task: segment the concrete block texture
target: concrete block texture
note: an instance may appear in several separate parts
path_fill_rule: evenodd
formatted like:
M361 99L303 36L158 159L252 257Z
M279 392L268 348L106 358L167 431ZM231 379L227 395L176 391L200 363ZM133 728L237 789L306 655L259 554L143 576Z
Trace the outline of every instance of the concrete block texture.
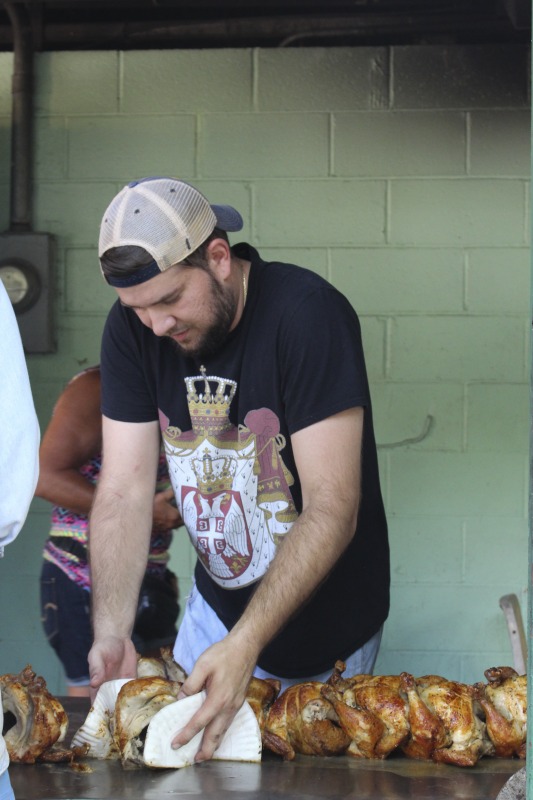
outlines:
M515 384L493 384L479 383L468 385L466 395L466 446L469 452L518 453L527 454L529 449L529 438L527 434L530 412L528 384L524 382Z
M528 524L525 516L516 518L509 517L504 520L490 516L482 516L465 520L465 531L464 574L465 582L472 584L494 585L503 588L502 594L513 593L521 597L526 597L528 582L528 566L523 554L527 548Z
M73 181L42 183L36 185L34 191L34 215L36 229L53 232L58 237L62 247L81 246L97 246L99 227L104 211L114 196L123 185L124 181L113 182L109 181Z
M275 181L254 182L255 204L254 230L257 243L269 245L278 244L290 246L335 246L350 244L356 241L367 244L383 244L385 240L385 198L386 186L384 181L312 180L300 181L279 180Z
M528 96L529 48L525 45L507 44L491 45L458 45L394 47L392 55L391 80L392 107L397 109L406 108L528 108Z
M225 111L234 112L251 110L253 99L252 51L247 49L231 50L158 50L125 52L121 54L122 77L120 87L120 107L122 112L132 114L153 114L198 113L204 111Z
M399 247L331 248L331 281L347 296L358 311L365 314L392 315L412 313L427 315L443 313L462 313L464 306L464 253L458 248Z
M421 245L484 246L525 245L526 192L523 180L467 179L437 179L426 180L391 180L390 221L389 242L398 245Z
M190 179L195 171L196 117L184 114L171 117L142 116L136 117L125 115L110 117L78 117L70 119L68 125L68 175L73 180L119 180L125 183L135 178L153 175L174 175Z
M466 168L466 118L464 113L458 112L415 111L411 112L385 111L381 112L334 113L334 147L333 174L341 176L349 175L372 176L381 175L386 177L409 175L462 175Z
M470 653L452 651L435 653L421 650L391 649L388 640L384 638L382 648L373 673L390 675L399 674L404 670L410 672L416 676L438 674L445 678L472 684L481 681L486 681L484 674L486 669L504 664L511 665L512 658L510 648L502 645L500 650L489 649L485 651Z
M398 383L388 381L373 381L371 386L378 452L387 453L397 452L403 448L440 452L445 451L462 452L464 444L464 386L460 383L418 383L414 382Z
M393 584L442 584L455 585L462 581L463 555L463 529L462 522L459 518L445 519L429 516L415 516L411 517L395 516L389 522L391 544L392 580ZM436 549L439 553L439 557L435 558Z
M507 633L499 603L500 592L498 587L466 586L459 591L451 592L448 586L439 585L402 585L395 588L396 605L387 628L387 646L394 650L433 651L436 674L441 674L440 661L441 653L470 653L491 650L503 652L507 649ZM435 559L446 549L446 542L436 542L435 547ZM405 616L400 626L397 614L401 607ZM451 674L443 676L452 679L460 679ZM487 663L486 668L495 665Z
M225 114L203 114L200 123L199 150L199 171L203 177L219 177L231 174L236 178L249 179L257 177L277 178L298 177L323 177L329 174L329 153L330 131L329 117L326 113L308 114L274 113L256 114Z
M127 180L152 174L170 174L191 181L213 202L233 204L244 216L244 230L230 236L231 242L250 240L265 258L297 263L317 271L348 296L360 318L373 403L380 472L391 536L392 605L376 670L387 672L439 673L459 680L483 680L483 669L510 662L511 655L499 597L527 586L527 538L530 354L530 149L527 46L437 46L244 49L35 53L35 100L31 210L34 229L52 233L56 241L54 322L59 346L54 354L27 356L41 430L45 431L56 398L71 375L99 360L101 332L115 293L101 279L97 257L98 228L106 206ZM0 562L0 599L25 592L21 612L0 622L0 672L17 671L30 660L58 694L65 692L61 669L40 628L38 598L40 552L48 527L49 503L35 501L19 540ZM10 227L12 53L0 54L0 223ZM184 607L195 557L182 530L171 546L171 567L178 574ZM32 557L25 556L31 538Z
M387 108L389 104L389 54L387 48L318 48L259 50L256 58L257 110L300 111L372 109Z
M39 53L35 66L37 77L34 96L35 110L37 114L65 115L72 114L104 114L113 113L118 110L119 94L119 58L117 52L105 51L56 52Z
M67 128L67 118L63 116L41 116L36 118L34 123L36 132L34 150L34 161L33 166L35 178L38 183L49 180L54 181L66 180L68 173L68 166L69 146Z
M447 381L454 380L510 383L523 381L526 347L524 320L510 317L465 316L436 316L431 318L414 316L397 317L393 326L390 349L390 378L400 381Z
M521 110L494 110L470 112L469 172L474 175L527 175L530 169L531 137L531 116L528 109Z
M523 318L529 316L531 276L530 251L528 247L500 248L479 247L466 250L466 261L467 261L465 286L466 298L466 308L470 313L516 314Z
M107 283L101 274L97 248L75 248L66 250L66 261L64 277L64 305L66 312L86 314L92 316L96 314L107 315L110 308L117 298L116 292Z
M390 465L389 512L393 515L433 515L446 517L492 515L496 518L516 517L524 515L524 470L527 459L522 454L492 453L433 453L406 450L390 453Z
M327 279L329 276L329 263L328 250L325 248L312 248L262 247L260 252L263 259L267 261L277 261L285 263L292 263L309 269Z

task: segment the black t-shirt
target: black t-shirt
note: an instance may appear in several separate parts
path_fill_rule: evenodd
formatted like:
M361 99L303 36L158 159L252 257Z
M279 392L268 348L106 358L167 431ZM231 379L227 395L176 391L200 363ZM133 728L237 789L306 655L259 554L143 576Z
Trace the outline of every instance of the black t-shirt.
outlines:
M240 258L251 261L247 301L241 319L215 356L202 363L179 354L171 340L155 336L131 310L116 303L111 309L104 332L101 361L103 414L113 419L131 422L159 420L176 498L198 556L195 574L198 589L229 630L234 625L276 552L276 547L301 510L301 491L291 446L291 434L356 405L364 407L361 499L356 534L325 581L261 654L259 665L267 671L292 679L326 671L365 643L384 623L389 609L389 553L386 522L380 487L370 399L358 317L344 296L315 273L293 265L264 262L250 245L242 244L233 248Z

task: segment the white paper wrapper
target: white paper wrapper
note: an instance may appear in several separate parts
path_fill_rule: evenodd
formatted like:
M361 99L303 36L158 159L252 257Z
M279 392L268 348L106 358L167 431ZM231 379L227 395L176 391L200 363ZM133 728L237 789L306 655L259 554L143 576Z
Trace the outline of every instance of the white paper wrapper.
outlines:
M144 748L144 761L148 766L162 768L179 768L195 764L194 759L200 748L203 732L198 733L190 742L176 750L171 747L172 740L187 724L200 708L207 696L204 691L166 706L153 717L148 726ZM214 760L226 760L252 762L260 762L262 750L261 734L256 717L249 704L245 702L237 714L213 756Z

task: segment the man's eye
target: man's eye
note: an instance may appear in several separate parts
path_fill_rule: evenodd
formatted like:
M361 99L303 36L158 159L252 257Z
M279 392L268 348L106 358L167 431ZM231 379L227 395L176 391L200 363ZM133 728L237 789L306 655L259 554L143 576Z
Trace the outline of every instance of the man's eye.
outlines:
M162 302L163 305L171 305L179 301L181 295L177 295L172 297L164 299Z

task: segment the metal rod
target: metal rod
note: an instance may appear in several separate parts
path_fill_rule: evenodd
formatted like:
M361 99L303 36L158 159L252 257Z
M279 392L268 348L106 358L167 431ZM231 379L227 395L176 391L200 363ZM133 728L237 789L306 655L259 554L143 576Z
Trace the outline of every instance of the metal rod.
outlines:
M466 13L450 13L443 17L433 14L366 13L357 14L295 14L206 19L177 19L170 17L155 20L149 16L133 18L123 15L122 19L64 20L42 18L41 49L94 49L117 48L182 47L217 46L267 46L285 46L308 39L345 37L355 41L383 42L386 37L409 41L436 36L440 41L443 36L463 42L473 35L477 41L514 41L516 30L508 20L493 15ZM0 48L8 43L5 31L0 25ZM526 31L523 40L528 41Z
M13 30L13 55L11 150L10 228L11 232L24 232L32 229L31 200L32 179L33 93L33 53L31 29L25 8L5 1L4 6L10 18Z

